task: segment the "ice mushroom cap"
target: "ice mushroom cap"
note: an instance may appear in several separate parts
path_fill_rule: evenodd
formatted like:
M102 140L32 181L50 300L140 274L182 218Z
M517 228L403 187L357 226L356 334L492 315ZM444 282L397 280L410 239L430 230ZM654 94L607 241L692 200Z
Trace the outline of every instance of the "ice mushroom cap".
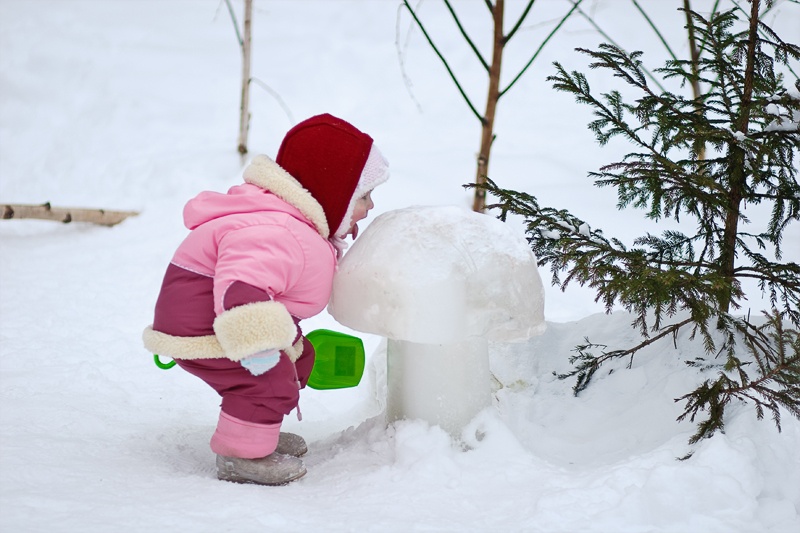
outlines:
M343 258L334 279L332 296L328 310L338 322L355 330L416 343L453 343L472 337L482 337L495 341L514 341L527 339L544 331L544 290L534 255L523 237L506 224L493 217L454 206L436 207L413 207L387 212L376 218Z

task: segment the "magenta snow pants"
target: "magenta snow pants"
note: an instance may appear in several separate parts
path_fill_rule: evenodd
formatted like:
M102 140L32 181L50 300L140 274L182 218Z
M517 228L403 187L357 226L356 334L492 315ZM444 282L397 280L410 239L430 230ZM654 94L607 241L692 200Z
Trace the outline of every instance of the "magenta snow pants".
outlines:
M308 340L303 337L303 352L296 362L292 362L286 354L282 352L278 365L263 374L255 376L237 362L222 358L212 359L175 360L180 367L209 384L222 398L221 409L224 413L242 421L260 424L279 424L299 403L299 389L305 387L312 370L315 357L314 348Z

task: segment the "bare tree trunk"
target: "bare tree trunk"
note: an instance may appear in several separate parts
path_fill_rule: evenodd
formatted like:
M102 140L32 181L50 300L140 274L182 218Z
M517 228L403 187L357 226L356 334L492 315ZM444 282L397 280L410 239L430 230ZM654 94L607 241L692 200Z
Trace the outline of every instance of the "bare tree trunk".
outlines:
M74 222L87 222L107 226L114 226L129 217L139 215L134 211L113 211L102 209L95 209L52 207L49 202L41 205L7 204L2 204L2 219L36 219L56 221L65 223Z
M242 85L239 136L238 145L238 150L240 154L245 154L249 151L247 147L250 115L249 108L249 99L251 56L251 31L252 9L252 0L245 0L245 9L243 25L242 56Z
M477 169L475 183L480 186L486 182L491 149L494 138L493 127L497 105L500 95L499 85L503 50L505 39L503 34L504 0L497 0L492 10L494 25L493 51L489 75L489 87L488 91L486 109L482 122L482 131L480 149L477 160ZM475 190L473 205L473 212L484 212L486 191L478 186Z

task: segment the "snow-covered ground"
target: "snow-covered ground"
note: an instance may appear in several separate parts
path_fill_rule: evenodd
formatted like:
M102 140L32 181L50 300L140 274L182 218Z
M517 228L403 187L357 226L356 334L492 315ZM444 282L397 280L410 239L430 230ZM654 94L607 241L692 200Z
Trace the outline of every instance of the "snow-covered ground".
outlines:
M465 431L466 452L440 429L415 420L385 426L385 342L363 334L370 361L360 387L341 391L306 390L301 399L304 421L289 417L284 426L309 440L308 475L289 486L274 488L223 483L215 479L208 441L218 414L218 398L202 382L178 370L159 371L141 346L140 333L149 322L165 266L183 235L181 205L202 189L223 190L238 181L242 162L236 152L240 65L236 39L224 2L217 0L0 0L0 201L141 211L117 227L14 220L0 223L0 530L33 532L154 531L322 531L727 532L800 532L800 422L785 413L781 434L770 421L757 422L752 406L732 406L724 433L699 443L685 462L692 424L675 422L682 406L673 399L691 390L702 377L682 363L701 353L689 339L650 348L636 357L632 369L601 376L578 398L552 372L568 370L570 350L586 336L598 342L627 344L636 338L624 313L603 315L587 290L546 288L547 333L526 343L491 345L492 371L498 381L493 407L479 415ZM468 205L471 197L460 186L472 180L480 129L437 60L396 0L255 0L253 75L271 90L253 86L250 150L273 155L291 123L324 111L342 116L373 135L392 165L392 180L376 191L374 215L411 205ZM564 207L610 234L629 239L649 229L639 214L615 211L614 191L595 189L585 174L623 154L624 144L598 148L586 126L590 113L548 86L552 60L585 70L573 47L592 47L602 40L583 18L570 20L516 86L500 102L490 176L502 185L534 192L545 205ZM628 0L584 1L605 31L628 49L643 49L659 66L665 52ZM487 80L439 2L426 1L420 12L480 109ZM503 67L508 82L570 5L564 0L537 1L528 24L510 44ZM678 53L685 52L679 1L641 0ZM454 5L485 51L490 38L483 0L457 0ZM780 0L770 21L790 41L800 24L800 6ZM325 312L303 326L345 330ZM786 248L797 261L798 228L786 235ZM594 77L592 85L609 90L614 82ZM509 2L509 19L524 3Z

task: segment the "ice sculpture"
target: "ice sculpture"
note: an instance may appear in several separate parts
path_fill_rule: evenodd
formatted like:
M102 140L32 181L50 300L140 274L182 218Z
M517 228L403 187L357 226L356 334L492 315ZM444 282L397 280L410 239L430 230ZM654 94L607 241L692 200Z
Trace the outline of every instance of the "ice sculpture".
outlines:
M488 341L522 341L544 331L544 293L535 258L525 240L507 225L491 216L452 206L444 207L412 207L385 213L375 219L342 260L335 278L329 311L336 320L353 329L387 337L388 381L387 415L390 422L402 418L420 418L439 425L455 436L481 410L491 404Z

